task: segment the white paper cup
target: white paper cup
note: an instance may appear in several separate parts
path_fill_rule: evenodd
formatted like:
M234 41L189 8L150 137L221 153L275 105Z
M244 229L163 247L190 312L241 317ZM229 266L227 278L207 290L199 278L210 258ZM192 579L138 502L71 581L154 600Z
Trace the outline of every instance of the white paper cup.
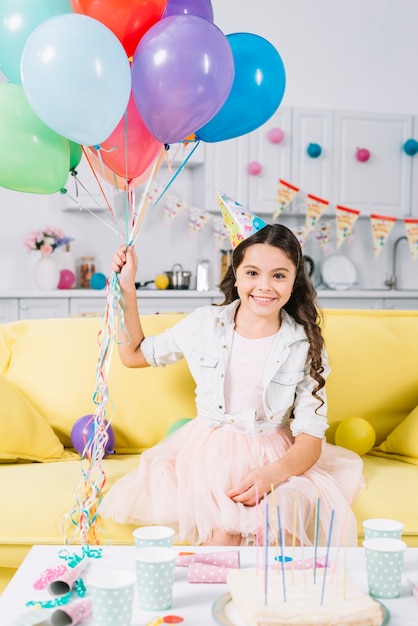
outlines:
M156 526L147 526L138 528L133 531L133 535L136 547L140 548L156 546L163 547L171 547L173 541L174 531L172 528L164 526Z
M377 538L367 539L362 543L365 550L366 564L369 594L374 597L385 599L396 598L400 596L402 578L404 554L407 546L406 543L397 539L379 537Z
M126 626L131 623L132 615L134 590L136 577L134 573L124 570L103 570L92 574L88 581L87 586L91 594L92 602L92 606L93 622L95 626Z
M136 563L136 578L139 603L139 607L144 610L155 611L162 611L171 608L173 592L177 552L172 548L156 546L157 547L146 547L137 550L135 555Z
M365 539L377 538L381 537L401 540L403 527L403 523L395 520L382 518L376 518L374 519L370 519L363 521L364 535Z

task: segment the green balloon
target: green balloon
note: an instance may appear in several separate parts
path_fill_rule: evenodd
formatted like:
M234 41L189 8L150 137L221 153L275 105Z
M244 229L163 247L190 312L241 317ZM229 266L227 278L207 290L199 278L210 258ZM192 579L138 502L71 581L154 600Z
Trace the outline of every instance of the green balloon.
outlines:
M81 145L70 140L69 139L70 149L70 162L69 171L73 171L79 164L81 160L83 154L82 147Z
M187 423L191 421L191 418L182 418L173 423L169 428L167 432L167 436L171 435L172 434L177 430Z
M17 191L32 193L51 194L59 191L67 182L70 159L70 141L58 134L43 123L34 112L27 101L21 86L10 83L2 83L0 89L0 186Z

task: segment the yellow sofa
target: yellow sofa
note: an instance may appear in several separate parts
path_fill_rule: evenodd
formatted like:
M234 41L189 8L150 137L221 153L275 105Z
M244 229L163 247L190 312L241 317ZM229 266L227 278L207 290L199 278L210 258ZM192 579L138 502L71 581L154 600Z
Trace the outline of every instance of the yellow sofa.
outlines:
M75 505L75 496L82 480L82 461L71 447L70 432L78 417L94 412L93 394L96 388L96 373L99 353L97 339L103 320L88 317L44 320L24 320L0 326L0 588L19 565L33 544L59 544L75 535L77 528L67 514ZM324 313L324 330L332 371L328 381L329 415L330 427L327 436L331 442L336 425L345 418L357 416L367 419L376 430L378 447L364 457L364 470L367 486L354 505L360 539L362 535L362 520L372 517L396 518L404 523L404 537L408 544L418 546L418 500L415 496L418 479L418 410L413 412L418 403L418 312L399 311L329 310ZM113 404L112 425L116 439L116 454L106 458L103 463L106 479L103 494L115 480L137 466L140 453L163 438L172 424L182 418L194 417L194 385L184 361L163 369L131 370L121 366L116 347L112 356L109 375L109 394ZM96 525L100 543L132 544L132 527L118 525L99 517ZM173 324L180 318L179 314L143 316L146 334L156 333Z

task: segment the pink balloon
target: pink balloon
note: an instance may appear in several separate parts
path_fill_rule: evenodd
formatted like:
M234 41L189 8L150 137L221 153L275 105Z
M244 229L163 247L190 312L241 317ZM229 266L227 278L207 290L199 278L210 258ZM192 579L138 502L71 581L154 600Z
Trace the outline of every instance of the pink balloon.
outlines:
M137 109L132 92L131 93L126 112L114 130L100 146L102 161L116 174L130 180L138 177L145 171L158 154L162 146L147 129Z
M60 277L58 285L58 289L68 289L72 287L74 285L76 278L73 272L67 269L63 269L60 273Z
M369 149L359 148L356 153L356 157L359 162L365 162L369 160L371 155Z
M262 167L260 163L256 161L253 161L248 164L247 169L248 174L255 176L260 174L262 170Z
M169 144L181 141L209 121L220 109L230 93L234 76L234 61L232 51L227 38L218 27L206 19L193 15L173 15L165 18L150 28L140 41L134 55L132 67L132 88L137 108L147 127L154 137L163 143Z
M271 128L268 134L269 141L274 144L278 144L282 142L284 138L284 133L282 129L278 128Z

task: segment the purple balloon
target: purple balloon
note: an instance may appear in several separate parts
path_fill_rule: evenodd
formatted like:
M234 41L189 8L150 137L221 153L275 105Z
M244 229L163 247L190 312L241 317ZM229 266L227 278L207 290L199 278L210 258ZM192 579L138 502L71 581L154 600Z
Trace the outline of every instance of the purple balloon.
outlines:
M210 0L168 0L167 6L163 15L163 18L174 15L187 14L199 16L211 22L213 22L214 17L212 4Z
M74 424L71 431L71 441L74 448L80 455L82 455L87 444L91 451L94 425L94 414L88 414L78 419ZM107 425L107 431L108 439L105 446L104 455L105 456L115 453L114 447L115 445L115 435L111 425L105 420L105 424Z
M132 91L137 108L150 133L159 141L168 144L181 141L194 132L211 119L220 109L230 93L234 76L234 61L232 51L227 38L217 26L203 18L193 15L175 15L163 19L148 30L139 43L134 55L132 66Z

